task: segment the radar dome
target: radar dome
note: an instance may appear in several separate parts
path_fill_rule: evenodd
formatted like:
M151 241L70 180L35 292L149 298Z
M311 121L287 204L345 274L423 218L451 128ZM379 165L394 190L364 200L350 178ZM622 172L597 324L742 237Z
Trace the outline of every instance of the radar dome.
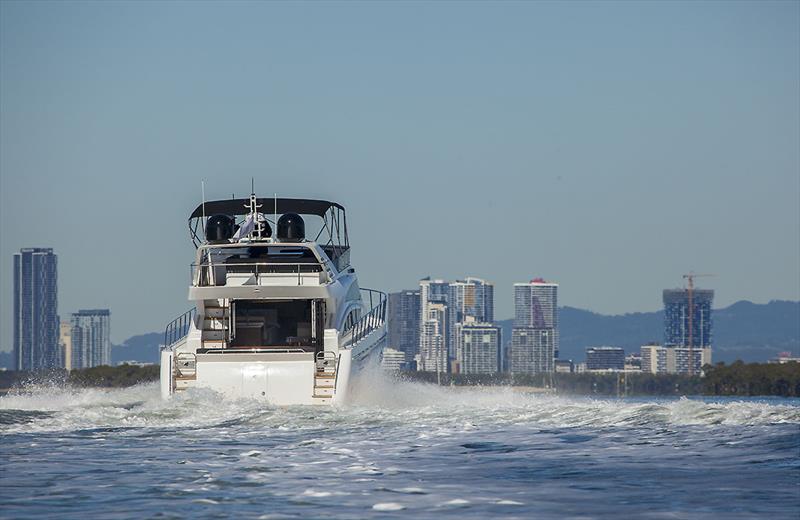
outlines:
M226 215L218 214L208 218L205 231L206 239L210 242L224 242L230 240L234 233L234 227L235 223L233 219Z
M305 226L304 221L300 215L293 213L286 213L280 217L277 223L277 238L280 240L290 242L299 242L305 239Z

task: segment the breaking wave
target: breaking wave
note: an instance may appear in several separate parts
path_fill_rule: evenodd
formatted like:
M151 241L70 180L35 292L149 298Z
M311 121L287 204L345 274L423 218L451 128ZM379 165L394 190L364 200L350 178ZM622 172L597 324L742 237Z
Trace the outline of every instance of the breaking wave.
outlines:
M384 423L388 425L423 425L427 428L477 428L487 424L541 428L595 428L628 427L638 428L691 426L800 424L800 409L795 402L780 399L746 400L712 398L644 399L600 399L526 393L503 387L440 387L428 384L398 381L375 373L361 378L356 389L354 403L334 410L324 407L272 407L256 400L224 400L212 391L198 389L179 394L169 401L161 400L157 383L122 389L75 388L58 384L26 385L0 398L0 432L39 431L62 431L96 428L204 428L236 424L294 427L310 426L319 421L353 425Z

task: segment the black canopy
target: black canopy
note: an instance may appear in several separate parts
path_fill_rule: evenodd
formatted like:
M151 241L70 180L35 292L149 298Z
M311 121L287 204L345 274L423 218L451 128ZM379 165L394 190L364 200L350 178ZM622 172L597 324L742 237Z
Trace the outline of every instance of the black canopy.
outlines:
M337 203L323 200L278 198L258 198L256 203L262 207L258 210L264 214L276 213L281 214L290 213L323 216L333 207L343 211L344 207ZM211 201L205 202L205 216L211 216L216 214L235 215L245 215L249 213L249 198L247 199L235 199ZM202 203L190 215L190 219L202 217L204 210Z

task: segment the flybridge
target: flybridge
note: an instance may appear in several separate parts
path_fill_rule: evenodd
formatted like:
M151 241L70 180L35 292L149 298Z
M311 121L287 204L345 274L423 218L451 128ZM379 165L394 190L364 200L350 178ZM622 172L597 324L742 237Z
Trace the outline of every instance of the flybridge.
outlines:
M294 244L251 242L240 242L217 245L203 245L200 249L200 261L192 265L192 278L194 287L269 285L318 285L330 282L345 265L328 260L327 251L312 244ZM342 261L350 255L338 255L337 260Z
M349 241L345 210L343 206L335 202L311 199L271 198L259 198L252 194L249 198L209 201L200 204L189 216L190 235L196 248L205 243L228 243L245 241L292 242L302 242L306 240L305 221L301 215L316 217L315 227L319 228L313 241L329 249L336 257L349 247ZM276 232L273 236L273 227Z

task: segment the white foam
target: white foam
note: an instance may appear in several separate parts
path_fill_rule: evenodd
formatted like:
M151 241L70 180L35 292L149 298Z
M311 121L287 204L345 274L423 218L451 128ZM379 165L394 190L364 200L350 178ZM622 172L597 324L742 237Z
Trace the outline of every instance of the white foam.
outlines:
M157 383L122 389L74 388L62 385L31 385L0 398L0 410L43 411L46 415L25 417L23 422L0 425L0 432L69 431L100 428L121 428L124 436L126 428L168 428L201 430L229 423L288 431L309 427L364 426L403 427L412 437L431 443L491 427L584 427L589 428L675 426L761 425L787 423L800 424L800 408L792 402L682 399L595 399L518 393L509 388L484 387L456 388L397 381L378 372L367 374L357 381L355 402L336 410L299 407L275 408L254 400L225 400L212 391L196 389L181 393L166 401L161 400ZM348 472L374 474L380 473L373 463L357 459L357 447L326 444L324 436L313 440L321 452L332 455L330 460L352 459ZM259 449L242 452L241 457L264 455Z
M470 501L464 499L456 498L458 499L453 499L445 502L440 505L445 506L451 506L460 507L465 506L470 504Z
M405 509L404 505L394 502L385 502L383 503L377 503L372 506L372 509L378 511L399 511Z

